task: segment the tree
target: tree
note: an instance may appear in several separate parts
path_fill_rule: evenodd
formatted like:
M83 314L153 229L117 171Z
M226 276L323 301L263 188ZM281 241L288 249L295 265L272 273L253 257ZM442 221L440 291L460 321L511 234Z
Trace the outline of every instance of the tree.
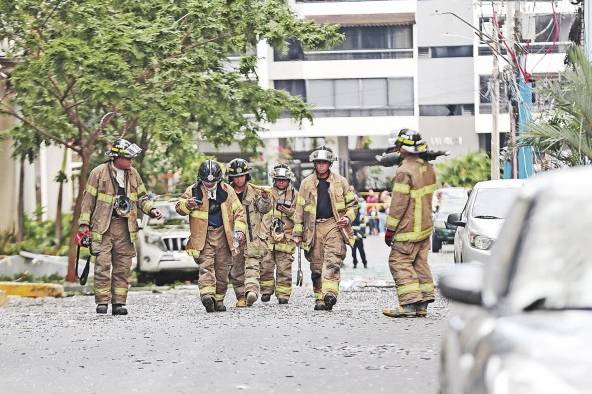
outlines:
M574 166L592 163L592 66L586 58L582 48L574 47L569 52L569 59L572 66L562 73L559 80L540 91L542 97L549 97L553 110L544 117L531 121L527 128L527 132L519 137L518 144L523 145L530 145L549 158L552 163L551 166Z
M452 187L457 187L472 188L478 182L490 179L490 159L485 153L479 152L473 152L447 162L436 164L438 172L438 180L443 184Z
M186 153L198 136L218 145L238 140L243 147L253 149L259 142L257 134L266 122L274 122L285 111L298 121L311 118L309 107L300 99L279 91L262 89L257 85L256 56L243 56L237 69L229 66L227 56L232 53L247 53L262 39L276 46L286 45L288 39L298 39L311 49L335 45L341 38L336 26L322 26L297 18L284 0L247 0L237 1L207 0L45 0L0 0L0 37L8 37L15 43L10 55L18 61L10 75L16 94L0 97L0 112L14 116L21 124L10 133L16 145L36 135L45 143L59 144L77 153L82 163L71 236L76 231L82 196L94 154L115 136L126 136L148 149L155 142L166 151ZM74 280L75 246L72 241L69 256L68 280Z

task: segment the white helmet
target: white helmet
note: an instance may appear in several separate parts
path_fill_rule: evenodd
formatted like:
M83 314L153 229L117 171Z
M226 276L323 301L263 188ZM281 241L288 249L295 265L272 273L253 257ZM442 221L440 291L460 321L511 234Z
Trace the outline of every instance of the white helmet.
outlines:
M309 157L309 161L313 162L320 161L326 161L330 163L331 163L336 160L336 158L333 152L330 148L323 145L312 152Z

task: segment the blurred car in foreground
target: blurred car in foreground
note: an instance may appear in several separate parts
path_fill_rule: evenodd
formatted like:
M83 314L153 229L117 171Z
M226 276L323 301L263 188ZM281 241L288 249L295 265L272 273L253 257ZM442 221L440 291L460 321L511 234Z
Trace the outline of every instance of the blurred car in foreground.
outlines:
M488 264L468 264L460 266L440 279L439 286L441 293L451 301L447 333L444 337L441 355L441 393L461 393L552 394L589 393L592 389L592 255L590 251L590 233L592 226L592 168L557 171L539 176L528 181L524 189L520 190L501 232Z
M137 244L138 254L138 278L141 283L153 279L159 283L178 279L184 279L197 278L198 267L193 258L186 253L186 244L190 234L188 216L180 216L175 210L175 203L166 201L157 201L154 206L159 209L163 215L162 219L145 218L140 230Z
M478 182L472 190L468 201L462 212L449 215L446 222L453 226L457 226L454 242L454 262L460 262L471 261L475 260L485 262L491 253L491 249L497 238L507 213L520 189L524 184L524 180L502 180Z
M444 188L437 190L434 194L434 200L433 205L435 209L434 216L434 229L432 235L432 252L438 252L442 249L442 244L453 244L456 231L456 226L448 223L447 219L450 214L461 212L466 204L468 197L468 193L466 189L462 188Z

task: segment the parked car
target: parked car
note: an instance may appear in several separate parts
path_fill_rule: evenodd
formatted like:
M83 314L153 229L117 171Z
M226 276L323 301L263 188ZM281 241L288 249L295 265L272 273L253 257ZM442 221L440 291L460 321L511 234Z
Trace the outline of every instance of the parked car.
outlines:
M590 231L592 224L592 168L557 171L539 176L527 182L525 188L519 191L503 227L488 264L468 264L461 266L441 278L439 284L440 292L451 301L450 315L441 353L441 393L517 393L521 394L568 393L589 393L592 386L592 258L590 251Z
M451 214L461 212L466 204L468 197L468 193L466 189L462 188L445 188L437 190L434 194L435 200L433 204L434 208L434 229L432 235L432 252L440 252L443 243L449 244L453 243L456 231L456 226L447 223L447 217Z
M186 253L186 244L190 234L188 218L179 215L175 210L175 203L167 201L157 201L155 205L163 214L162 219L158 219L145 217L140 230L137 244L138 254L138 272L139 280L143 282L154 279L158 282L163 282L168 280L197 278L198 267L193 258Z
M497 238L507 213L520 189L524 184L524 180L513 180L499 180L478 182L472 190L467 203L462 212L449 215L447 222L457 228L454 241L454 262L460 262L471 261L475 260L485 262L491 253L491 249Z

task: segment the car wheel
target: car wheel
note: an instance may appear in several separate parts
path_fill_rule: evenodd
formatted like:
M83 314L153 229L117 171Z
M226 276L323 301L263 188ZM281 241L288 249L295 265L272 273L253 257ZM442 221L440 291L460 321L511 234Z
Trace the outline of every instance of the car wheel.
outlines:
M435 253L439 252L442 248L442 241L433 236L432 239L432 252Z

